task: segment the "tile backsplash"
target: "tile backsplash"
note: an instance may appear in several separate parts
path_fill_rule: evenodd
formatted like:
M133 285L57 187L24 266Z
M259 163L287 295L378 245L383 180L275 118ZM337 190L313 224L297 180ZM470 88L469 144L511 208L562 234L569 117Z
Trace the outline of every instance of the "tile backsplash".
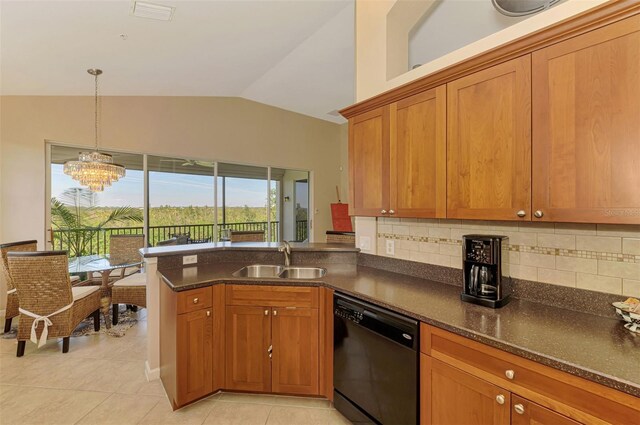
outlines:
M380 255L444 266L461 268L461 239L464 234L496 234L509 236L509 258L511 275L516 278L616 294L640 297L640 225L612 225L508 222L422 219L379 218L377 222L376 232L377 246L370 252ZM386 254L386 240L394 240L394 255ZM372 226L357 226L357 237L363 236L359 229L366 229Z

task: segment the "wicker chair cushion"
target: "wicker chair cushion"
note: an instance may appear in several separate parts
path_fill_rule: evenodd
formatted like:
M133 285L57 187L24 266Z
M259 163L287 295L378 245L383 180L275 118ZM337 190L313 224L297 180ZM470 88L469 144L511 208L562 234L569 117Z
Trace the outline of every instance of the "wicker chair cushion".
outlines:
M79 287L72 287L72 293L74 301L80 300L81 299L91 294L100 290L100 287L96 286L83 286Z
M72 284L75 283L79 282L80 280L80 276L70 276L70 280Z
M119 280L114 283L114 287L138 286L146 286L146 273L136 273Z

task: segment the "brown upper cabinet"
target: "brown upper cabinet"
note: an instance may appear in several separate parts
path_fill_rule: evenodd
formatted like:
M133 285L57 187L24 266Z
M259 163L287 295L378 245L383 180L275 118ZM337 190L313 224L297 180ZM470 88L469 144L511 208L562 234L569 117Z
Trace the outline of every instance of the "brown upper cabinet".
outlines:
M350 214L360 216L378 216L388 209L389 197L389 107L385 106L349 119L350 200Z
M447 218L500 220L530 220L531 200L531 56L527 55L472 74L447 84Z
M444 218L446 214L446 88L444 85L396 102L390 107L390 205L388 212L389 216L428 218Z
M606 223L640 223L640 14L543 49L533 53L533 198L534 220Z
M372 216L419 217L427 218L446 217L446 89L443 85L370 112L359 115L350 120L351 209L351 215Z

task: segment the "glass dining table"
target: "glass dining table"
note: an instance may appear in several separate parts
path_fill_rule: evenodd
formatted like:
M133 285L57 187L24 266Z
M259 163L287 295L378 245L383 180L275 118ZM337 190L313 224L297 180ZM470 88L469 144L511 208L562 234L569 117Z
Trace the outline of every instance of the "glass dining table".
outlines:
M107 328L111 328L111 319L110 314L111 308L111 289L109 285L110 274L115 270L133 267L137 267L142 264L142 260L138 261L134 261L111 263L109 255L89 255L70 258L68 269L70 274L81 274L85 273L89 275L88 278L92 277L93 273L99 273L101 277L101 310L105 320L105 324Z

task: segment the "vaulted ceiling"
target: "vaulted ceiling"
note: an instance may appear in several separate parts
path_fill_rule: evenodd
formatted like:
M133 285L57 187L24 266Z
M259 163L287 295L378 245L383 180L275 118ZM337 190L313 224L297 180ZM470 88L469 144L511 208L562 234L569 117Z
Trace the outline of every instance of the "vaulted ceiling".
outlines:
M133 1L1 1L0 5L0 93L4 95L93 95L93 81L85 69L96 67L105 70L99 81L101 95L140 96L233 96L242 97L333 122L345 122L334 111L354 102L354 0L303 0L201 1L159 0L153 2L176 7L170 23L131 16Z

